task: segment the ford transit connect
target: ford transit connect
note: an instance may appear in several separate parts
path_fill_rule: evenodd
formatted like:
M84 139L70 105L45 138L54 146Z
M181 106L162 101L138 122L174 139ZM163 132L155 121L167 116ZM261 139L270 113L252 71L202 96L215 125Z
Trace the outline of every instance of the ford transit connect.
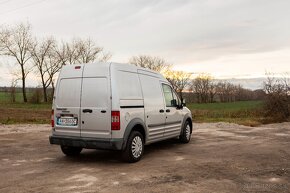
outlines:
M180 142L187 143L190 141L192 129L192 116L190 110L183 105L168 81L159 73L143 68L128 64L110 63L96 63L92 64L70 65L63 67L59 75L53 101L52 120L52 133L49 139L51 144L55 144L60 145L63 153L68 156L78 155L83 148L94 149L104 149L121 150L123 159L129 162L135 162L140 160L144 151L144 145L166 139L179 137Z

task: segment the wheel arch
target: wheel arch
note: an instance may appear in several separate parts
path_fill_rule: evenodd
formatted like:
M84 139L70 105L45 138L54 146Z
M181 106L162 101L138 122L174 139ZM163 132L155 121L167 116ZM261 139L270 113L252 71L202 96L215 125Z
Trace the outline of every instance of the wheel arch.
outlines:
M134 118L136 119L132 119L127 126L125 130L123 138L124 138L124 143L123 141L122 149L125 149L127 142L128 139L131 132L134 131L138 131L143 135L144 139L144 144L146 143L147 139L147 135L145 123L139 118Z

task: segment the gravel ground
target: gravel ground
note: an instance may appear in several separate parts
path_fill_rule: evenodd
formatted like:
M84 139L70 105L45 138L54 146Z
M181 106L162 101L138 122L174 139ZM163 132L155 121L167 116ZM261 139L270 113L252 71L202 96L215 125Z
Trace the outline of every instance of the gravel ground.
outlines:
M115 151L85 150L76 158L65 157L61 152L59 146L49 144L48 140L50 125L0 125L0 140L2 144L0 151L0 192L109 192L211 192L290 192L290 123L284 123L265 125L258 127L249 127L226 123L203 123L194 125L194 131L192 135L192 141L188 144L180 144L174 139L146 146L143 159L139 163L131 164L121 162L119 152Z

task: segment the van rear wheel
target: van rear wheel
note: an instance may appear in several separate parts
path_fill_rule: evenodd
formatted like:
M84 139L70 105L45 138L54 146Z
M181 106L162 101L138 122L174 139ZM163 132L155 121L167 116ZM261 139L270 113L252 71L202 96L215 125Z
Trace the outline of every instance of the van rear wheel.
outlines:
M63 153L67 156L75 156L79 155L82 150L82 148L80 147L64 146L61 146L61 149Z
M136 162L140 160L143 154L144 150L144 138L142 134L140 132L136 131L132 131L127 141L126 148L123 150L122 155L123 160L131 163Z

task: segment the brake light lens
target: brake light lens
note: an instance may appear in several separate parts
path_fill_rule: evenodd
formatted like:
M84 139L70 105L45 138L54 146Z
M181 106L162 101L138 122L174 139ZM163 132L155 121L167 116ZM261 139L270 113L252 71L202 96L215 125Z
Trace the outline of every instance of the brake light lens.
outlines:
M112 111L111 114L111 130L120 130L120 111Z
M80 69L82 67L80 66L75 66L75 69Z
M54 127L54 110L52 110L51 115L51 126Z

